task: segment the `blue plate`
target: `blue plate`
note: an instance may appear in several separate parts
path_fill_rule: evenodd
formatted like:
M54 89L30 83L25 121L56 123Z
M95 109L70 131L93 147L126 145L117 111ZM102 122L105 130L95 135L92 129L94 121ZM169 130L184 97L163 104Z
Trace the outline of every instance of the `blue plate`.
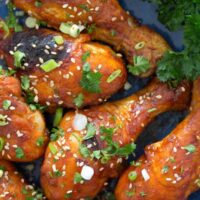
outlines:
M122 6L127 10L134 16L142 23L147 25L151 27L155 30L162 34L175 50L180 51L183 47L183 35L182 31L176 32L169 32L157 19L156 7L154 5L144 2L141 0L136 0L132 1L128 0L119 0ZM141 135L137 141L138 147L136 153L136 157L135 159L139 157L143 152L144 147L148 144L160 140L164 137L169 133L170 133L173 128L175 128L178 123L186 116L187 112L169 112L161 115L154 120L146 129ZM39 174L42 158L32 163L28 163L22 164L16 163L16 167L20 170L28 181L35 184L37 186L39 186L39 180L40 172ZM114 100L123 98L130 95L143 87L147 84L149 79L142 80L129 75L128 80L132 85L132 88L127 91L122 91L112 97L110 100ZM0 2L0 17L6 18L7 13L7 9L4 3ZM190 196L189 200L200 200L200 190ZM116 181L113 181L108 189L112 188ZM104 199L102 196L97 199ZM181 200L180 198L176 200Z

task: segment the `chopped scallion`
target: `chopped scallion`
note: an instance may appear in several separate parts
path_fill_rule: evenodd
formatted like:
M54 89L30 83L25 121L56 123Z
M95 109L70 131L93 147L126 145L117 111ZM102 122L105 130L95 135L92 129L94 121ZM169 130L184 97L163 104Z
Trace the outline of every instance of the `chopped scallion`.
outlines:
M54 36L54 40L58 45L62 45L64 42L64 41L63 37L58 35L59 36Z
M14 57L14 66L16 67L20 67L18 68L22 67L22 62L25 57L25 54L22 52L18 50L16 52L15 51L13 55Z
M55 69L60 66L54 59L51 59L47 61L40 66L40 68L44 70L45 72L49 72Z
M121 75L121 70L119 69L115 71L107 78L107 83L111 83L113 81L118 77Z
M62 118L63 114L63 108L58 108L56 111L53 124L54 127L58 126Z

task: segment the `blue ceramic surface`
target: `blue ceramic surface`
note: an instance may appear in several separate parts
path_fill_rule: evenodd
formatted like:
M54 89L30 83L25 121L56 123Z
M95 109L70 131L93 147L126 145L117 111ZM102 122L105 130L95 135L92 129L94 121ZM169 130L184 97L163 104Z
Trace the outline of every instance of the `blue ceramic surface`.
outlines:
M157 19L156 8L154 5L144 2L141 0L119 0L122 6L138 19L142 23L147 25L151 27L162 34L175 50L180 51L183 47L183 35L181 31L177 32L169 32ZM137 142L138 147L136 153L136 158L140 156L143 152L143 149L146 145L159 140L166 136L174 128L175 128L178 123L184 118L187 113L185 112L169 112L161 115L153 122L148 126L146 130L142 133ZM33 183L37 186L39 185L39 171L42 160L42 158L32 163L18 164L16 163L17 168L23 173L27 180ZM127 91L122 91L112 97L111 100L119 99L130 95L143 87L148 83L148 79L144 80L139 79L134 77L130 75L127 80L132 84L132 88ZM7 14L7 10L5 4L0 0L0 17L5 18ZM200 190L190 196L189 200L200 200ZM34 168L30 170L30 166ZM52 117L47 116L48 118ZM102 199L101 197L98 199Z

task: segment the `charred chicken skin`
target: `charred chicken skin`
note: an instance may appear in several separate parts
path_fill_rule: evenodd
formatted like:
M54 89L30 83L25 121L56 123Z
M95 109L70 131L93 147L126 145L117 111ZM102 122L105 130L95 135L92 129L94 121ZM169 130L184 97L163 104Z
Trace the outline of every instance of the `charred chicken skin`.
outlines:
M81 107L85 105L97 104L108 98L122 87L126 80L127 75L125 67L122 61L109 47L96 43L90 42L90 38L89 35L82 35L78 38L75 39L57 32L46 29L42 29L38 30L29 30L11 35L8 39L1 42L1 49L9 66L17 70L17 74L19 78L26 76L29 78L30 86L27 90L34 95L34 102L48 107L50 112L59 106L68 107ZM21 55L21 63L17 63L18 59Z
M20 162L25 162L32 161L38 158L44 154L46 146L48 140L47 136L47 132L45 126L44 118L39 111L32 111L21 96L21 91L20 82L16 78L3 75L0 75L0 158L2 159Z
M115 192L117 200L141 200L143 199L148 200L152 199L157 200L186 200L191 193L199 189L200 185L200 125L199 121L200 117L200 79L194 83L193 95L192 110L185 120L178 125L168 136L161 141L146 147L145 155L140 158L137 163L137 167L133 166L129 167L127 171L121 177Z
M0 160L0 199L3 200L17 200L38 199L37 197L36 199L37 193L36 191L35 193L33 186L31 185L26 184L24 179L21 176L16 170L15 168L10 162L6 161Z
M170 110L180 110L186 108L189 100L190 92L190 86L185 82L176 89L171 89L165 84L161 83L155 79L146 88L131 96L123 100L98 106L78 112L68 112L61 121L59 128L56 134L59 138L55 139L55 132L53 136L53 141L50 142L45 155L45 159L41 171L41 183L46 195L49 200L58 200L66 198L76 200L83 198L94 198L104 185L109 178L117 177L123 167L121 162L133 151L135 147L133 142L142 131L146 125L150 122L160 113Z
M152 74L155 70L156 64L163 54L169 47L167 43L160 35L149 28L141 25L125 11L122 9L117 0L95 0L91 1L85 0L41 0L37 5L35 0L14 0L15 5L19 8L23 9L31 15L46 22L50 25L56 28L59 28L61 24L65 22L79 24L87 24L89 33L91 33L93 39L105 42L113 46L115 50L123 52L126 56L129 62L136 66L138 65L137 61L132 60L137 60L137 56L141 56L147 59L150 63L150 67L142 71L134 70L135 75L139 75L144 77Z

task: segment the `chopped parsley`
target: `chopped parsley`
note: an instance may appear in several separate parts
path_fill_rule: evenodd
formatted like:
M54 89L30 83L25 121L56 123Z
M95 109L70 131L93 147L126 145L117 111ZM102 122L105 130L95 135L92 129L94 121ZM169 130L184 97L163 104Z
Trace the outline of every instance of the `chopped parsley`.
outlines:
M137 76L148 71L150 68L150 63L148 59L142 56L134 56L133 59L133 65L128 65L129 72L132 73L132 74Z
M161 171L162 174L166 174L169 170L169 167L168 166L164 166Z
M91 53L90 51L86 51L82 56L82 62L85 63L89 57Z
M182 148L185 150L190 153L194 153L196 151L196 147L192 144L190 144Z
M30 109L33 110L33 111L38 109L39 110L42 112L44 112L45 111L47 107L45 106L40 105L40 104L35 102L34 100L35 96L30 90L30 80L28 76L22 76L21 79L21 88L25 91L26 95L26 101L29 105Z
M174 157L172 155L171 157L170 155L169 160L171 163L175 163L176 161Z
M21 79L21 87L24 91L28 91L30 87L30 80L28 76L22 76Z
M84 101L84 96L81 92L79 95L78 93L78 96L74 98L73 103L74 101L75 106L77 106L79 108L83 105Z
M142 191L141 193L140 191L140 196L144 197L144 196L148 195L146 193Z
M91 34L96 30L96 24L90 24L92 25L87 25L87 29L86 27L88 33Z
M25 157L23 149L20 147L18 147L15 149L16 157L17 158L21 159Z
M102 74L98 72L93 72L90 68L90 67L89 63L86 62L83 66L83 70L82 77L80 83L80 84L82 87L82 88L91 93L100 93L101 91L100 85L100 81L102 77Z
M4 110L8 110L11 105L11 101L9 100L4 100L3 103L3 108Z
M86 134L83 138L83 140L87 140L93 138L94 137L96 132L96 128L92 123L88 123L87 127L87 131Z
M59 139L59 137L65 136L64 135L65 133L63 129L58 127L55 128L54 127L51 131L51 133L50 137L51 141L55 141Z
M40 147L44 145L44 138L42 136L38 138L36 142L36 144L39 148Z
M80 144L79 147L79 151L81 155L85 158L89 157L90 156L90 152L88 148L83 144Z
M78 7L88 12L90 11L90 8L85 4L79 4Z
M68 199L72 197L72 193L67 193L64 195L64 199Z
M135 191L126 191L126 196L129 197L133 197L135 195Z
M61 177L62 176L62 172L58 170L57 169L54 173L54 176L57 177Z
M83 179L82 178L80 173L76 172L74 176L74 184L80 183Z

